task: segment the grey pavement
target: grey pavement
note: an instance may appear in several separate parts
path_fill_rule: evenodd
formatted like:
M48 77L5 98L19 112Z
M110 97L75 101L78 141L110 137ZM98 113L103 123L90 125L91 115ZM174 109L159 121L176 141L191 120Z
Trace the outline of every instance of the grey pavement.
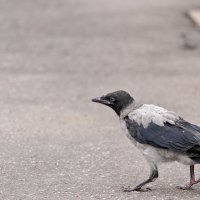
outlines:
M153 191L146 193L133 192L129 193L123 193L120 187L130 185L134 186L148 176L149 170L148 166L138 150L134 147L121 130L117 117L114 112L107 108L90 102L91 98L114 90L121 89L128 90L139 102L154 103L175 111L191 122L200 124L200 37L199 30L186 16L186 11L200 6L199 0L170 0L166 1L154 0L50 0L46 1L42 0L18 0L12 1L0 0L0 126L0 200L91 200L95 199L128 200L136 199L161 200L169 200L184 199L199 200L200 192L200 184L195 186L192 191L179 191L174 187L187 183L189 179L189 167L176 163L167 164L160 167L160 176L157 181L149 185ZM200 176L200 167L196 166L197 175Z

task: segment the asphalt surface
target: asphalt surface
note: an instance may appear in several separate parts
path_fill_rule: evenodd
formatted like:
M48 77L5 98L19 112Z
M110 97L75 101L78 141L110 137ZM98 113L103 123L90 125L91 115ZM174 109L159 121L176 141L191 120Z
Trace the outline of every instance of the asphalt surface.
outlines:
M128 90L138 101L157 104L177 112L186 119L200 125L200 34L198 28L189 20L185 14L188 9L200 7L199 0L170 0L166 1L152 0L147 1L143 0L56 0L12 1L2 0L0 8L0 144L0 200L88 200L97 199L126 200L130 199L167 200L186 199L199 200L200 192L200 184L195 186L192 191L180 191L174 187L188 183L189 177L189 167L176 163L167 164L159 167L160 178L149 186L153 191L146 193L133 192L129 193L123 193L120 187L129 185L134 186L146 178L149 172L149 168L139 151L135 148L120 129L118 119L114 112L107 108L90 102L91 98L119 89ZM196 166L197 175L200 176L200 167Z

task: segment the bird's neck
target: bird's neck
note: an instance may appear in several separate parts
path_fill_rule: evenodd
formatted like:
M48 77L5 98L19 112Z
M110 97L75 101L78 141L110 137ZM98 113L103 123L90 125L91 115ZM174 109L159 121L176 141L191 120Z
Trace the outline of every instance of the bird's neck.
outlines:
M120 111L119 117L122 118L123 118L128 115L131 111L135 110L141 106L142 105L136 102L137 101L133 101L124 108Z

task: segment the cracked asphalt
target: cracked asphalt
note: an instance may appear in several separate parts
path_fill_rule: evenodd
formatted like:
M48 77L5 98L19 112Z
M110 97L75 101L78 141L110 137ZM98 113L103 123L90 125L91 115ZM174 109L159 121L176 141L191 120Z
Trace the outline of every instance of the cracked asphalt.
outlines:
M138 101L157 104L175 111L188 120L200 125L200 31L189 19L186 14L187 10L200 7L199 0L170 0L166 1L152 0L147 1L141 0L59 0L11 1L1 0L0 13L0 149L0 200L7 200L99 200L130 200L134 199L163 200L199 200L200 190L200 185L196 185L192 191L178 191L175 186L187 183L189 179L189 167L176 163L165 164L159 167L159 179L149 185L153 191L145 193L134 192L130 193L122 193L121 186L134 186L147 177L149 172L148 166L138 150L134 147L121 130L118 119L114 112L109 109L91 102L91 98L119 89L128 90ZM196 174L200 177L200 167L196 166Z

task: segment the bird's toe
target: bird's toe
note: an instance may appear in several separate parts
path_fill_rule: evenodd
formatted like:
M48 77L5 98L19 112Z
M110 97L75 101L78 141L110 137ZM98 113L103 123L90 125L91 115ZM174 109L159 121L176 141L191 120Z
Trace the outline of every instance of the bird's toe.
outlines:
M122 187L123 192L134 192L132 191L145 192L152 191L151 188L140 188L138 187L132 188L129 186L127 187Z
M153 190L150 188L141 188L137 190L137 189L134 191L144 192L148 192Z

